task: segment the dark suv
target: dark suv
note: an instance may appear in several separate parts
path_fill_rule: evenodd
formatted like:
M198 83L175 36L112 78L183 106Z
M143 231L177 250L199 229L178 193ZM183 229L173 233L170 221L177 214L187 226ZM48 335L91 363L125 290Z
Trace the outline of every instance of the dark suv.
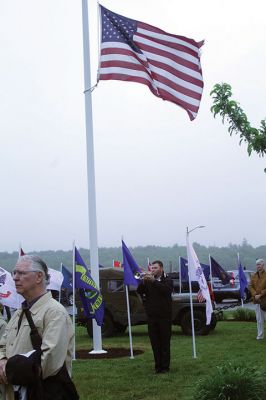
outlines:
M106 268L99 270L100 278L100 287L105 303L105 312L104 323L102 327L102 337L108 337L125 331L128 325L128 321L125 286L123 280L124 274L122 269ZM184 334L191 335L191 315L189 294L176 292L172 294L173 302L173 325L180 325ZM205 303L199 303L196 294L193 292L193 301L194 321L195 333L199 335L205 335L215 328L218 314L214 312L210 326L206 326L206 308ZM147 323L147 318L140 295L137 292L135 287L129 287L129 295L130 309L131 325L141 325ZM77 317L78 323L87 326L88 335L92 336L92 323L84 315L80 302L78 300L77 305ZM175 283L175 289L177 289L176 282Z

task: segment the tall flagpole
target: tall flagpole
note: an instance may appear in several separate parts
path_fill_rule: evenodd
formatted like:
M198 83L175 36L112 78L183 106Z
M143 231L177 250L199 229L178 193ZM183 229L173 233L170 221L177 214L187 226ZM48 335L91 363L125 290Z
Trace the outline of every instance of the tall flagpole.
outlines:
M76 328L75 330L76 324L76 293L75 274L75 241L73 241L72 256L72 297L73 295L72 302L72 320L74 335L74 343L73 356L73 360L76 360Z
M59 303L61 303L61 299L62 285L61 286L59 293L59 300L58 298ZM62 265L63 265L61 261L60 267L60 271L62 274Z
M134 359L133 346L132 337L131 324L130 307L129 298L129 294L128 285L125 285L126 289L126 301L127 305L128 323L129 340L130 342L130 358L133 359Z
M87 161L88 196L89 233L90 245L90 254L91 276L99 289L99 259L98 254L97 231L96 206L95 174L94 161L93 123L92 118L92 107L91 84L90 55L89 36L88 9L87 0L82 0L83 39L84 76L84 83L85 87L84 91L85 99L86 129ZM93 318L93 352L95 353L102 352L102 348L101 327L99 327Z
M193 358L197 358L196 351L195 335L194 322L193 302L192 293L192 284L191 286L192 275L191 254L189 250L190 244L189 238L189 234L196 229L200 228L204 228L204 226L203 225L199 225L194 228L190 230L189 230L187 226L186 235L187 252L188 270L189 283L190 299L191 319L192 334L193 354Z
M213 290L213 283L212 268L211 260L211 256L209 253L209 259L210 273L211 286L212 292Z
M237 255L238 265L238 272L240 268L240 256L238 251ZM241 302L242 307L243 309L244 305L242 297L241 296ZM240 274L238 275L239 279L239 286L240 284Z
M191 273L190 256L188 251L189 241L189 231L187 227L186 241L187 243L187 253L188 267L189 287L190 304L191 318L192 338L193 358L197 358L196 351L195 335L194 322L193 302L192 293L191 277Z
M181 295L182 282L181 267L181 256L179 256L179 292Z

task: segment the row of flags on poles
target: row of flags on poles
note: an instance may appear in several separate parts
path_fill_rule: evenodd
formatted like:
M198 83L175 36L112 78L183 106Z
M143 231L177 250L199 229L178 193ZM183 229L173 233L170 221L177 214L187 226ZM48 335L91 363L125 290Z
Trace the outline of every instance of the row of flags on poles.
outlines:
M214 258L209 256L210 264L200 263L203 273L208 284L213 278L218 278L221 282L224 285L228 284L232 278L226 271ZM189 282L188 265L188 260L183 257L179 257L179 281L181 286L182 282ZM241 298L244 299L244 292L248 285L247 279L240 261L238 257L238 266L239 272L238 276L239 278ZM120 261L116 260L113 260L113 268L123 268L124 264ZM195 273L192 273L191 281L197 282L197 278ZM150 267L150 263L148 261L148 271Z
M218 278L221 282L224 285L228 284L233 279L231 275L226 271L224 269L214 258L210 256L210 266L202 263L200 264L207 282L212 280L214 278ZM244 299L244 292L248 285L248 282L238 254L238 279L239 281L241 298ZM180 283L183 281L188 281L188 263L186 259L180 256ZM193 276L192 280L196 280Z
M99 326L103 325L104 315L104 301L99 289L92 278L89 269L80 254L76 247L74 249L74 264L72 273L68 268L62 264L60 271L51 268L47 269L50 276L50 281L46 289L60 291L62 287L73 293L73 288L77 289L85 314L87 318L94 318ZM187 259L180 257L180 266L179 276L181 285L183 281L197 281L199 285L198 297L199 301L206 301L206 318L207 324L210 323L212 311L212 293L208 284L211 278L216 277L220 279L223 284L229 283L231 277L213 257L210 257L210 265L200 263L192 245L188 241L187 246ZM0 304L14 308L19 308L23 299L16 291L14 282L10 272L0 267ZM122 241L122 248L123 262L117 261L113 261L113 266L124 268L124 284L127 286L133 286L137 287L140 281L136 278L137 274L141 274L143 270L137 263L123 240ZM244 299L244 293L248 283L240 261L238 256L238 262L240 290L241 298ZM24 251L20 248L20 256L25 255Z

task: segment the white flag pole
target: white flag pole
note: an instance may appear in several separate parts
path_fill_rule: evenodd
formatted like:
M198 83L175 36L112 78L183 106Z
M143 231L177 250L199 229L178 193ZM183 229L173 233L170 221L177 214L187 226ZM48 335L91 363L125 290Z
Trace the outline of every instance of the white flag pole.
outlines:
M187 227L187 233L186 237L187 245L187 253L188 267L189 287L190 302L191 318L192 336L193 354L193 358L195 358L197 357L196 352L195 335L194 322L193 303L192 294L191 275L191 263L189 247L189 232Z
M209 253L209 262L210 270L210 274L211 288L213 292L213 279L212 272L211 257Z
M76 340L75 327L76 313L75 296L76 291L75 284L75 241L73 241L72 260L72 294L73 298L72 311L72 320L74 335L74 345L73 356L73 360L76 360Z
M61 302L61 293L62 287L61 285L59 292L59 299L58 300L60 304ZM62 274L62 265L63 265L61 261L60 267L60 271Z
M240 256L238 251L237 256L238 266L238 270L239 272L240 260ZM242 297L241 296L241 302L242 307L243 309L244 305ZM239 278L239 286L240 284L240 276L238 276Z
M21 245L21 241L19 244L18 259L21 255L21 250L22 246Z
M98 288L100 287L99 282L99 259L98 254L97 231L96 206L95 174L94 161L93 123L92 118L92 107L91 84L90 55L89 34L88 9L87 0L82 0L83 39L84 76L84 83L85 87L84 91L85 99L86 127L87 162L88 195L89 232L90 244L90 255L91 275ZM102 346L101 328L96 323L95 319L93 319L93 353L103 353Z
M128 323L129 340L130 344L130 359L134 359L133 350L132 338L131 325L130 308L129 300L128 285L125 285L126 289L126 297L127 305Z
M179 293L181 294L182 279L181 274L181 256L179 256Z

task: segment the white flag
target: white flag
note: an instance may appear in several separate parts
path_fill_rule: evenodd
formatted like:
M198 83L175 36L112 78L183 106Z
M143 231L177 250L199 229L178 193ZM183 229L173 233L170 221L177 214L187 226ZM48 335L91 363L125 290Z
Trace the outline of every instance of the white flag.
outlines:
M16 289L14 281L10 273L4 269L0 267L0 302L2 305L17 309L20 308L22 301L24 301L23 297L16 292Z
M209 325L211 321L211 318L213 310L212 304L208 287L203 271L197 256L192 245L190 244L188 234L187 237L187 253L188 263L189 279L192 280L192 278L195 274L198 281L202 296L203 296L206 301L206 324Z
M64 278L62 272L51 268L48 268L48 273L50 277L50 282L47 286L47 289L51 290L55 290L59 291L61 290L61 286Z

